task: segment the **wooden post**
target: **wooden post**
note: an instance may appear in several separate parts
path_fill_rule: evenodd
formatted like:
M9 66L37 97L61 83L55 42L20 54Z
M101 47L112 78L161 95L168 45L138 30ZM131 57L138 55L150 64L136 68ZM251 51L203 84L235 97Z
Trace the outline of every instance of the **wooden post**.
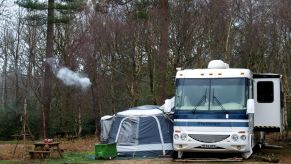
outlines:
M22 136L23 138L23 143L24 147L23 158L25 158L26 153L27 155L26 139L26 135L27 135L26 133L28 132L28 136L30 136L32 140L34 140L34 136L32 134L28 125L28 121L27 108L27 101L28 100L24 99L24 112L21 116L20 121L22 122L22 126L21 131L19 135L15 135L17 136L17 142L14 149L13 153L13 157L14 157L17 147L21 139Z

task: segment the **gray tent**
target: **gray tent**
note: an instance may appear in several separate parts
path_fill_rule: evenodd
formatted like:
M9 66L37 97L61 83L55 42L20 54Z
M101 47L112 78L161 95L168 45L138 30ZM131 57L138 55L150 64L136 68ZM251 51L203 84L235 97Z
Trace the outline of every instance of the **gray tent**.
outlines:
M144 106L134 107L122 112L117 113L114 117L111 128L109 132L109 143L116 142L118 155L129 156L151 156L168 155L173 152L172 141L173 129L173 125L171 121L165 117L163 113L158 106L146 105Z
M113 122L114 120L114 116L107 115L102 117L101 118L100 122L101 126L100 141L102 143L108 143L109 135L110 130Z

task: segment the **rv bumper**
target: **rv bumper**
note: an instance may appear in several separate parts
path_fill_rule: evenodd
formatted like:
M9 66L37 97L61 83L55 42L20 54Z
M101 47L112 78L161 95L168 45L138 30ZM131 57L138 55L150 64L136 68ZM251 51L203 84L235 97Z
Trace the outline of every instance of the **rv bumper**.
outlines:
M190 152L229 152L233 153L238 152L238 153L249 152L251 148L248 136L244 134L244 136L237 134L231 134L230 136L225 139L221 141L217 142L201 142L194 139L189 135L185 135L181 138L174 138L174 142L173 146L175 151ZM192 134L193 137L196 134ZM208 135L204 135L208 137L210 136Z

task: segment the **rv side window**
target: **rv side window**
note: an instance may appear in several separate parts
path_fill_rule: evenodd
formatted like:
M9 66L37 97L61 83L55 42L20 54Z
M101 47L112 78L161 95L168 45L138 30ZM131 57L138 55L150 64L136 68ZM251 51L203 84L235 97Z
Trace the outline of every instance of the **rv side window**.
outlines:
M272 103L274 99L274 91L273 82L271 81L259 81L257 84L257 101L260 103Z

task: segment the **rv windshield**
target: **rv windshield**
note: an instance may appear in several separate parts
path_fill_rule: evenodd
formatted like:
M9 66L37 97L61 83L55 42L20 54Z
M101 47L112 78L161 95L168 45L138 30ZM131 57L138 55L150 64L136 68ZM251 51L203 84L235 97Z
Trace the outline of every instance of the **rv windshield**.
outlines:
M175 106L175 110L190 110L194 112L201 111L209 111L226 112L234 110L246 110L246 103L248 96L248 80L245 78L230 78L226 79L176 79L176 91Z

